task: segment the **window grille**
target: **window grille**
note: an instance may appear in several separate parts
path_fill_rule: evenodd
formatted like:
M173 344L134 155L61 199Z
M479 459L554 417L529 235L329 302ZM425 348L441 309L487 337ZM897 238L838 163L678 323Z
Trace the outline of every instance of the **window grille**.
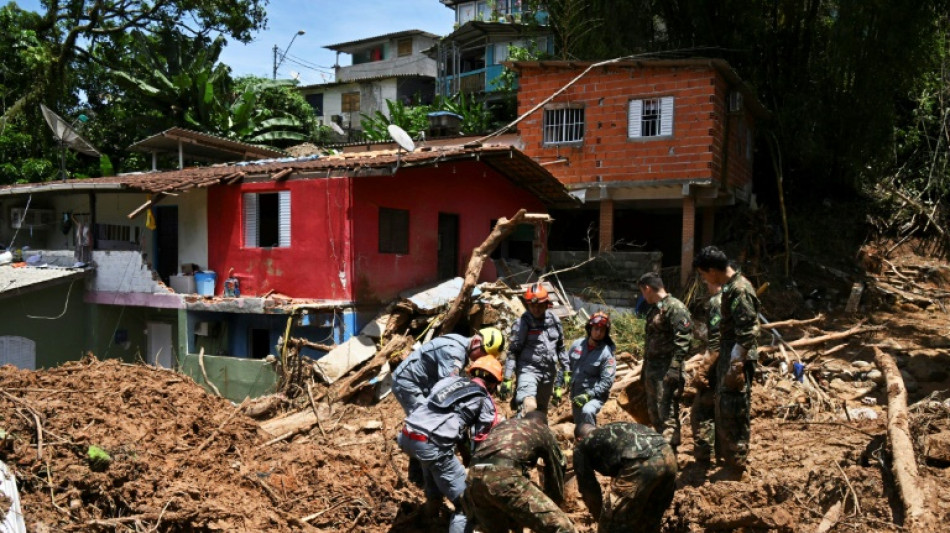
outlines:
M583 141L585 125L584 108L578 107L565 107L567 108L549 109L544 110L543 121L543 144L553 144L577 143Z

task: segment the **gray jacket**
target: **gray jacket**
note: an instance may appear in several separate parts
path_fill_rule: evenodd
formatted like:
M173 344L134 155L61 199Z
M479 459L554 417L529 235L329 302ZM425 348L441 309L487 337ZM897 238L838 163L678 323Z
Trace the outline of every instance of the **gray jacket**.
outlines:
M548 309L542 320L535 319L530 312L525 312L512 327L509 350L505 365L504 377L507 381L515 373L520 373L526 369L542 376L547 376L553 379L558 373L557 366L559 362L562 369L567 368L568 362L564 346L563 328L559 319Z
M616 369L616 361L614 355L614 346L612 342L605 342L591 349L586 337L577 340L571 345L568 356L572 373L571 392L572 397L586 393L593 398L606 402L615 379Z
M451 448L463 440L470 429L473 442L480 442L486 438L492 428L498 421L498 416L494 402L486 389L471 379L462 377L448 377L438 382L425 402L413 411L405 420L405 426L409 431L426 436L431 443L440 448Z
M422 403L429 394L436 383L443 378L460 375L468 360L468 348L470 344L471 338L455 334L448 334L433 339L411 353L396 369L393 373L393 387L417 397L417 403Z

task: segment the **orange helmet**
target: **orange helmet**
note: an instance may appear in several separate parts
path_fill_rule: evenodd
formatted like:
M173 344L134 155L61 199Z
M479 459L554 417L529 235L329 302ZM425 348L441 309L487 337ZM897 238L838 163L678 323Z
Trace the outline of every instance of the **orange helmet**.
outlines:
M534 283L526 291L524 297L528 303L545 303L550 301L549 298L548 292L541 283Z
M490 356L486 356L480 358L471 364L469 368L469 374L475 377L480 377L484 378L489 377L496 382L501 382L503 370L501 364L495 357Z
M611 322L609 315L602 311L596 311L590 318L586 326L586 331L589 337L591 333L592 327L596 325L604 327L608 336L610 334Z

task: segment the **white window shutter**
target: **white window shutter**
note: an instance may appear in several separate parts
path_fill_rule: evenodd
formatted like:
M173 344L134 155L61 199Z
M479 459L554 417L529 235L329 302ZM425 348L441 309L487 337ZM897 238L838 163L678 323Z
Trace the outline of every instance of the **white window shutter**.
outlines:
M279 191L279 205L278 209L279 215L279 247L290 247L291 243L291 201L290 191Z
M243 193L244 217L244 247L257 247L259 239L258 228L258 197L256 193Z
M628 138L638 138L642 136L642 114L643 100L632 100L629 102L628 119Z
M673 133L673 121L674 101L674 97L663 97L661 100L661 113L660 136L671 136Z

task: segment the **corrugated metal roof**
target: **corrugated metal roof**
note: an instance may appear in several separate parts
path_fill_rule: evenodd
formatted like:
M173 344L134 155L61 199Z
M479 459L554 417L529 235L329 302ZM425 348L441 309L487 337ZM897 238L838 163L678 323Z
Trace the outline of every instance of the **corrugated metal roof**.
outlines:
M91 190L104 188L153 193L179 192L221 184L233 183L246 178L277 179L300 179L336 176L350 176L396 174L400 169L436 165L443 162L473 160L482 161L515 184L533 193L549 206L564 207L576 205L576 201L550 172L519 150L510 146L459 146L422 147L411 153L397 150L384 150L319 157L289 158L253 161L170 171L87 179L71 179L60 182L0 186L0 195L28 194L43 186L46 191L68 190L72 191Z
M348 48L376 41L393 39L407 36L420 35L438 40L439 35L416 29L413 30L407 30L380 35L341 43L334 44L323 46L327 49L344 52L343 48Z
M178 127L173 127L135 143L128 148L131 150L149 153L178 153L180 141L184 155L191 160L211 162L224 162L238 160L270 158L286 155L281 151L224 138Z

